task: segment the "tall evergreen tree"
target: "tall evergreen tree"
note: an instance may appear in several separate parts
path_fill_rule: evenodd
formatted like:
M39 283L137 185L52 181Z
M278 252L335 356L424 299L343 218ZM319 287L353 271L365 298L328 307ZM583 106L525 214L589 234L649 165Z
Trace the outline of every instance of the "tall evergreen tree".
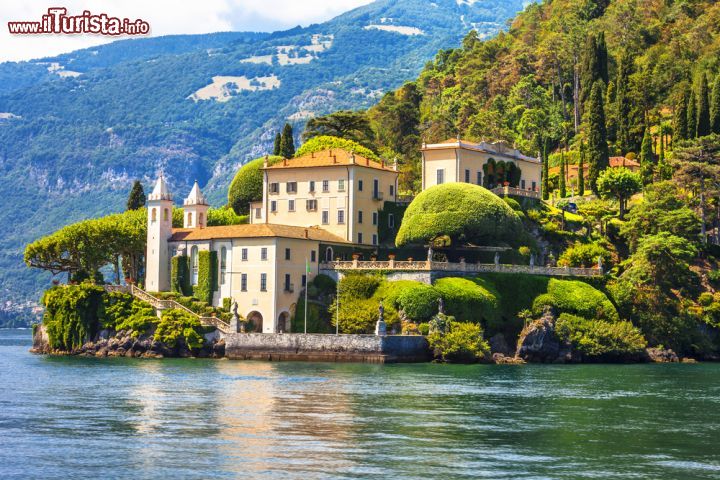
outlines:
M549 169L547 149L547 140L543 140L542 161L542 197L545 201L549 199L550 186L549 181Z
M597 38L596 43L596 53L598 65L598 79L602 80L606 86L609 82L608 59L608 54L607 47L605 39L605 32L600 32Z
M697 108L696 97L693 90L689 90L688 98L687 119L687 139L692 139L697 137Z
M560 170L559 181L559 194L561 198L565 198L567 196L566 181L566 168L564 154L561 150Z
M627 53L623 53L620 58L618 66L617 78L615 86L616 97L615 106L615 116L617 145L623 155L630 151L632 142L630 115L632 110L631 96L629 95L630 81L629 77L631 72L632 61Z
M646 126L643 138L639 158L641 166L641 172L643 179L643 183L647 185L653 181L653 176L655 168L655 156L652 149L652 137L650 133L650 128Z
M585 143L586 142L582 141L580 147L580 154L578 170L578 180L577 184L578 190L578 195L583 196L585 192L585 186L584 171L586 150Z
M582 59L580 77L580 99L581 105L585 104L591 93L592 88L595 82L601 78L601 71L598 47L598 39L592 35L588 35L582 52Z
M127 210L137 210L145 206L146 198L141 182L139 180L135 180L127 200Z
M709 95L707 77L703 72L700 84L700 88L698 95L697 124L696 133L697 137L702 137L711 134Z
M280 146L280 155L285 158L291 158L295 155L295 150L292 126L288 123L286 123L283 129L281 137Z
M608 149L603 97L603 86L601 81L598 81L593 85L590 97L588 101L588 147L589 181L590 187L595 194L598 195L597 182L600 173L608 167L609 163L609 149Z
M281 139L282 137L280 132L277 132L275 137L274 140L273 155L275 156L279 156L280 155L281 145Z
M711 116L711 131L716 134L720 134L720 75L715 77L713 85L711 99L711 110L710 108Z
M607 127L608 140L612 143L615 143L617 139L617 119L616 110L614 107L616 100L615 84L614 81L610 81L607 87L607 91L605 99L605 108Z
M688 95L687 91L682 92L682 93L679 101L675 108L673 119L673 142L676 140L684 140L689 138L688 131Z

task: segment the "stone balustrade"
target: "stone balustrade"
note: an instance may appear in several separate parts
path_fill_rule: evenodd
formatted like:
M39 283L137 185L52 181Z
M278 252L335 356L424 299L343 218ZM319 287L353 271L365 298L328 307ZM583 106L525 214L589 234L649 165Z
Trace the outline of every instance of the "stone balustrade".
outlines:
M498 196L508 196L508 195L525 197L529 198L540 199L542 194L538 191L518 188L516 187L504 186L500 186L490 190Z
M496 264L456 262L402 261L389 260L385 261L364 261L354 260L348 261L325 262L320 265L320 270L331 270L342 271L346 270L355 271L419 271L465 273L488 273L492 272L505 273L520 273L551 276L571 276L586 277L603 276L603 271L598 268L583 268Z

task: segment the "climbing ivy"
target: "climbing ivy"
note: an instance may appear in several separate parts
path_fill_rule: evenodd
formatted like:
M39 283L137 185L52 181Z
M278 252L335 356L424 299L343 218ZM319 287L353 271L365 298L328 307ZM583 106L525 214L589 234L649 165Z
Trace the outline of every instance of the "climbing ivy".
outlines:
M179 293L188 296L192 294L190 283L189 264L189 256L176 256L171 259L171 291Z
M213 251L200 251L198 258L198 282L194 289L194 296L201 301L212 304L213 293L217 288L217 252Z
M94 336L100 327L105 315L103 298L104 294L103 288L86 283L78 285L56 286L46 291L42 298L42 303L46 306L43 322L46 327L51 348L58 350L69 351L80 347L86 341Z

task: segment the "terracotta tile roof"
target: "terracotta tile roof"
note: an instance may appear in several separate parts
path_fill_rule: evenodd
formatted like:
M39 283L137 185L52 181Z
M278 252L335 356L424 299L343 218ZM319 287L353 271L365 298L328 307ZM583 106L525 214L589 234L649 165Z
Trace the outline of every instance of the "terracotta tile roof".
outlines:
M291 168L324 167L355 164L359 166L387 171L396 172L391 166L369 159L355 153L353 162L351 152L341 149L329 149L290 159L284 160L265 168L268 170Z
M609 157L609 167L621 167L623 166L627 168L634 167L640 167L640 163L634 160L625 158L621 156L617 157Z
M318 241L337 243L351 243L344 239L323 229L316 227L304 227L273 224L241 224L243 225L215 226L189 229L183 228L176 228L172 230L171 242L180 241L189 241L219 239L276 237L299 239L308 239Z

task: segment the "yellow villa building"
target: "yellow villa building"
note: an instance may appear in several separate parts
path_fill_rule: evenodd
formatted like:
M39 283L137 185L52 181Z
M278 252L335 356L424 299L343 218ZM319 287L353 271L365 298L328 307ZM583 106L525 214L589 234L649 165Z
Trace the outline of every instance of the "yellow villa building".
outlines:
M228 297L238 303L238 312L262 333L290 332L290 321L301 291L318 273L321 262L348 258L356 251L371 251L380 245L379 224L385 202L396 202L398 191L397 164L389 165L340 149L328 149L263 167L263 199L250 205L250 224L228 226L207 226L208 203L196 182L184 202L183 228L172 228L173 197L162 174L148 197L148 224L146 262L146 289L151 292L170 291L171 259L175 256L188 256L191 286L198 285L199 252L214 251L217 259L217 284L212 300L213 305L221 306ZM482 183L482 165L491 158L516 161L521 171L521 186L529 191L539 191L541 163L516 151L503 150L496 144L473 144L459 141L422 146L423 189L439 183L475 179L469 183ZM392 214L383 218L391 230L395 227Z

